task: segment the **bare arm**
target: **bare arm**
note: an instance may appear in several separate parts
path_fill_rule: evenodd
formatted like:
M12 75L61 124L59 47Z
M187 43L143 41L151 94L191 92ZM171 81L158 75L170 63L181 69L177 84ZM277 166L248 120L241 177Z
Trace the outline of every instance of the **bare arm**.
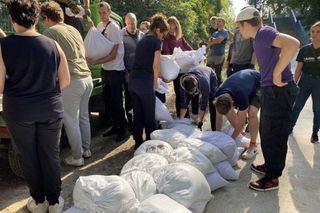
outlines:
M240 111L236 114L233 109L232 118L233 116L232 126L234 127L234 131L231 137L235 139L241 133L243 128L245 124L246 117L247 115L248 109L245 110L241 111ZM229 121L228 113L229 114L228 112L227 117Z
M3 94L4 87L5 83L6 69L3 59L2 54L1 45L0 48L0 94Z
M0 38L6 37L6 35L2 29L0 27Z
M109 54L99 59L95 60L89 59L87 57L87 62L90 64L101 64L111 61L115 59L117 55L119 44L115 44L113 48Z
M294 76L295 82L299 82L298 81L302 73L303 62L298 62L295 72Z
M216 109L216 129L217 131L221 131L222 127L223 120L223 116L219 113L218 112Z
M159 75L160 69L160 57L161 53L160 50L157 50L154 55L153 65L154 81L154 88L157 88L157 80Z
M60 56L60 64L58 70L58 77L60 88L61 90L68 86L70 83L70 73L69 71L66 57L63 51L60 46L56 43Z
M300 45L299 41L293 37L289 35L280 33L273 41L272 45L281 49L280 56L278 62L275 67L273 71L273 81L276 86L280 86L281 87L286 85L287 84L282 82L281 75L287 65L289 64Z
M187 109L184 109L180 108L180 119L183 119L185 116L187 112Z

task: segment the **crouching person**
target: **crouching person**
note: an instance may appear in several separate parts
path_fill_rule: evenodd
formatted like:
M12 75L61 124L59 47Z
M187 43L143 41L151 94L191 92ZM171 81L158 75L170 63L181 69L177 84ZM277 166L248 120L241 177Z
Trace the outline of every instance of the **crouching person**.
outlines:
M29 188L31 197L27 202L27 208L32 212L47 213L61 213L63 208L64 202L60 196L61 188L60 162L59 155L59 143L61 132L63 113L63 107L61 95L61 89L65 88L70 82L70 78L66 58L64 53L58 44L54 41L36 32L35 25L38 21L40 8L36 0L10 0L6 2L10 18L16 34L0 39L1 48L0 51L0 93L3 93L3 116L9 129L12 140L18 150L25 180Z
M248 117L249 121L248 120L251 142L250 140L250 145L246 152L241 157L245 159L250 159L254 157L257 153L257 147L256 142L258 134L259 126L259 121L257 116L260 106L260 81L261 77L260 73L254 70L247 69L236 72L232 75L217 89L216 93L216 97L214 102L216 109L217 114L216 117L216 126L218 131L220 131L222 127L222 118L224 114L234 129L234 131L232 134L232 138L236 138L241 134L243 129L245 125L246 118ZM235 107L239 108L237 113Z
M209 101L209 106L211 127L212 131L216 129L215 123L216 117L216 111L214 106L212 102L214 99L215 91L218 85L217 81L217 77L215 73L211 68L206 66L198 65L190 69L188 73L184 74L180 79L180 92L181 100L180 119L184 118L187 111L190 100L194 95L199 95L200 99L199 107L200 105L199 119L198 126L201 130L203 124L205 113Z
M73 27L64 23L64 17L63 12L59 4L53 1L49 1L41 5L41 15L44 20L44 24L49 28L45 30L43 34L58 42L65 53L68 63L69 71L71 76L71 80L70 84L62 93L64 108L64 117L63 121L65 129L71 149L72 154L64 160L65 164L75 166L80 166L84 165L84 157L87 158L91 156L90 148L91 136L91 132L88 108L88 104L93 87L91 73L86 62L85 55L84 44L81 35L76 28Z

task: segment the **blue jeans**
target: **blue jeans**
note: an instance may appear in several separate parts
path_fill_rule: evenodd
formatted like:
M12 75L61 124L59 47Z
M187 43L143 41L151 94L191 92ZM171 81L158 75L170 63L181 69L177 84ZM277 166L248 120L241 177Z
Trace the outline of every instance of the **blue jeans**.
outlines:
M316 76L302 73L302 75L299 81L298 85L300 88L298 95L295 101L291 117L292 126L294 126L296 123L300 113L310 95L311 95L312 99L313 109L314 114L313 123L313 132L316 133L319 131L320 119L320 76Z

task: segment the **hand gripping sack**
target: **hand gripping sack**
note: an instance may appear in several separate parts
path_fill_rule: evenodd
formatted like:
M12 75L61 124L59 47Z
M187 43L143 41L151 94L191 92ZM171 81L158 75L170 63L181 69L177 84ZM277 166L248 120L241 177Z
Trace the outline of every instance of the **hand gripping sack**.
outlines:
M138 213L187 213L192 213L192 212L182 205L167 196L163 194L156 194L143 201L139 206L137 212Z
M158 192L166 195L177 202L181 204L187 208L191 211L195 213L203 213L208 201L212 198L211 191L206 179L202 173L194 167L187 164L179 163L173 163L161 168L154 173L154 180L155 180Z
M141 154L136 156L128 161L123 167L121 171L121 175L134 171L142 171L147 172L147 173L152 175L154 171L155 171L161 167L166 166L168 163L167 159L160 155L151 153L144 153L146 154Z
M149 140L142 143L139 147L134 153L134 157L135 156L146 153L153 153L158 154L166 158L167 159L172 155L173 149L169 143L159 140Z
M165 105L166 104L162 103L156 96L155 113L155 120L160 121L174 122L173 121L173 119L168 109Z
M109 40L101 34L101 32L94 27L91 27L84 40L85 50L85 54L86 58L92 59L95 60L103 57L109 54L113 48L114 44L114 43Z
M137 200L141 202L156 193L156 185L151 175L145 172L139 171L132 171L134 172L127 173L121 176L123 178L129 183L135 193Z
M186 138L186 135L185 135L181 133L177 130L173 129L163 129L161 130L156 130L152 132L150 136L152 140L160 140L164 141L168 143L175 149L181 141L181 140Z
M245 147L243 148L249 147L250 143L250 139L246 137L240 133L236 138L235 141L238 147ZM234 132L234 128L230 125L227 126L222 129L222 133L223 132L226 134L231 136L233 133Z
M171 56L169 55L161 55L160 60L160 74L164 79L168 80L172 80L176 79L179 73L180 68L178 64L173 60L171 60Z
M135 194L128 182L127 182L122 178L116 175L111 176L93 175L91 176L79 177L75 185L73 192L73 198L75 207L81 209L86 210L91 213L102 213L106 212L111 213L121 213L134 212L138 204Z
M169 92L169 88L167 84L168 83L165 83L162 79L158 78L157 83L158 84L157 88L157 92L163 94L165 94Z

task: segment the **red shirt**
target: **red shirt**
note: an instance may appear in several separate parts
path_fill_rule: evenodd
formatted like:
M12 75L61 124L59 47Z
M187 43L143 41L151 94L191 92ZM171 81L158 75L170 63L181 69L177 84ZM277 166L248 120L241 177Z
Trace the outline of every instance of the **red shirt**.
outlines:
M180 47L183 51L192 50L194 49L190 46L190 44L184 39L186 38L182 37L181 38L177 40L175 36L168 34L164 39L163 41L162 54L167 55L172 55L175 47Z

